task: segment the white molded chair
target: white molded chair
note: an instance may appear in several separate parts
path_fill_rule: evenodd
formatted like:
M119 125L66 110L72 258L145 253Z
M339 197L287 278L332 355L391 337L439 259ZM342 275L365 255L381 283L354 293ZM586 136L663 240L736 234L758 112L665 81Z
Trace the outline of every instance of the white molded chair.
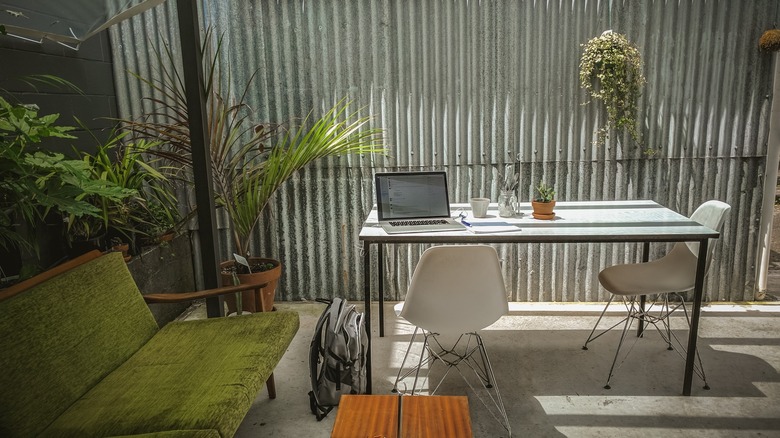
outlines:
M446 372L434 387L428 378L430 394L435 394L451 369L456 369L471 389L499 423L511 434L509 422L485 347L477 331L491 325L508 312L508 303L498 256L494 247L482 245L449 245L431 247L423 253L415 270L406 297L406 301L395 306L396 313L416 327L400 368L392 391L397 393L399 382L414 374L414 381L410 393L415 394L421 369L428 367L427 377L430 378L430 370L437 362L446 366ZM423 336L423 345L418 362L415 367L403 374L404 366L419 330ZM472 370L479 380L495 408L488 406L486 399L472 385L463 373L467 368ZM457 340L449 342L443 338L448 335Z
M667 344L667 350L676 350L681 357L685 358L685 347L670 328L669 317L678 309L682 309L689 326L690 321L684 300L680 293L694 289L698 257L698 243L681 243L676 243L668 254L658 260L642 263L617 265L606 268L599 273L599 280L602 286L612 294L600 316L582 348L587 351L588 344L612 329L622 324L622 332L604 389L609 389L621 348L634 320L653 325ZM692 214L691 219L709 228L720 232L730 207L727 203L713 200L704 203ZM597 329L608 307L616 296L621 297L627 310L625 318L615 324L596 334ZM703 380L705 389L709 389L700 357L697 350L694 371ZM657 294L656 302L648 304L646 308L639 304L638 297ZM708 245L705 275L709 269L716 244L712 243Z

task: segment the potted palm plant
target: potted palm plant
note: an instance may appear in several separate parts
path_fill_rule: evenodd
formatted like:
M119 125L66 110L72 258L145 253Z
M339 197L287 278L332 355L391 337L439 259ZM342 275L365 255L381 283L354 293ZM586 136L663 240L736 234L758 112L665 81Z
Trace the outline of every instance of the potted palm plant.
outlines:
M556 202L554 198L555 192L553 187L549 186L545 183L540 181L539 185L536 188L536 194L532 202L533 212L532 214L534 218L544 220L550 220L554 219L554 208Z
M298 170L319 158L355 153L383 152L381 130L366 127L371 118L351 114L348 101L342 100L317 120L307 117L299 127L283 128L278 124L251 121L252 111L246 101L253 75L242 91L236 93L222 80L218 59L222 44L220 37L211 56L204 56L204 78L207 101L207 119L210 135L210 152L215 204L227 213L235 253L247 259L247 266L237 264L233 258L222 263L224 285L238 281L266 285L263 289L265 310L271 310L276 283L281 273L281 263L273 258L249 257L249 241L266 207L278 188ZM173 163L174 167L184 172L174 176L187 182L191 176L192 154L188 126L186 98L178 72L168 66L176 66L172 53L157 53L162 71L159 79L147 79L135 75L166 99L149 98L158 107L139 119L123 121L139 136L161 140L160 146L149 151ZM246 292L242 308L254 309L254 292ZM207 54L213 34L207 31L201 51Z
M249 241L266 207L278 189L296 172L315 160L329 156L383 152L381 129L364 129L371 117L358 117L353 113L349 113L349 103L342 100L321 117L312 123L310 128L301 127L289 130L262 160L253 174L230 181L217 196L217 204L225 208L231 224L231 230L236 250L240 255L249 255ZM234 268L243 284L248 281L269 285L263 289L265 310L270 310L273 304L275 286L281 272L281 265L277 260L247 257L256 266L261 266L260 272L245 272L246 266L230 261L223 263L223 283L231 281ZM253 309L254 298L251 292L244 297L245 309ZM303 121L303 127L309 123L310 115ZM262 266L271 268L263 271Z

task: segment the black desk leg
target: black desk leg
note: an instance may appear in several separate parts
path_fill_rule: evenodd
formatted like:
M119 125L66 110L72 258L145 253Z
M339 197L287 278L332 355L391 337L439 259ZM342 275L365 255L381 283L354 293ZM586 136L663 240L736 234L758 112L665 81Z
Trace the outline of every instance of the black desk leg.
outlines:
M378 263L378 300L379 306L378 310L379 324L379 337L384 337L384 293L383 282L384 276L382 271L383 267L383 246L380 242L378 245L377 243Z
M706 257L707 253L708 239L704 239L699 242L699 248L695 281L693 309L692 309L685 369L683 395L687 396L691 396L692 381L696 356L698 332L698 328L703 298L704 275L706 268Z
M371 285L370 266L371 262L370 251L370 243L364 240L363 247L364 269L364 302L365 328L367 336L366 369L366 394L372 394L372 364L371 319Z
M643 245L642 262L646 264L649 260L649 256L650 242L644 242ZM637 333L637 337L642 337L644 329L644 321L641 317L638 322ZM645 307L646 301L646 296L641 294L640 299L640 315L643 315Z

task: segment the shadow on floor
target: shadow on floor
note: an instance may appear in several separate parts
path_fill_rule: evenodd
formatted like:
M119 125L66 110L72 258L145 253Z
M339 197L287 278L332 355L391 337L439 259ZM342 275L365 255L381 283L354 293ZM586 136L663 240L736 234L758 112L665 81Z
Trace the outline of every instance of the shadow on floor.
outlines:
M538 312L521 312L506 316L482 333L493 365L515 437L696 436L780 436L780 306L755 306L750 309L718 311L718 305L708 308L701 321L700 349L711 390L703 390L700 379L694 378L693 397L681 397L684 361L655 334L650 332L637 342L612 381L612 390L603 389L619 334L612 332L599 339L586 351L580 349L596 318L590 311L582 314L548 311L541 305ZM318 423L309 410L307 393L309 389L307 354L311 335L322 305L285 303L282 307L300 311L301 329L276 371L278 398L270 401L263 392L255 401L236 436L291 436L328 437L337 411ZM386 308L386 338L374 337L374 394L389 394L413 327L395 318L389 302ZM475 397L469 396L474 437L498 437L507 435ZM449 377L438 394L463 394L469 391L457 374Z

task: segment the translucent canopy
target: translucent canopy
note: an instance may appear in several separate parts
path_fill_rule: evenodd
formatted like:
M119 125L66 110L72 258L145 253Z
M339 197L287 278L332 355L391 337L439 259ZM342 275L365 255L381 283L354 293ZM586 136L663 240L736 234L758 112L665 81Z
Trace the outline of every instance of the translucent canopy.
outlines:
M0 2L0 24L7 35L38 42L48 39L76 49L82 42L112 25L164 2L165 0L6 0Z

